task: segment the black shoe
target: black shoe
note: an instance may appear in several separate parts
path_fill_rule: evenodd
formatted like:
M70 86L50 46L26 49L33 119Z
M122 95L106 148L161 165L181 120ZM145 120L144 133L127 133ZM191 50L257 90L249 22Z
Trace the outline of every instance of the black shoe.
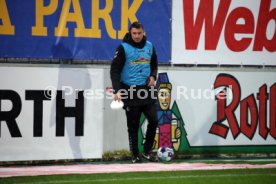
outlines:
M133 156L131 161L133 162L131 163L141 163L141 159L137 156Z
M151 162L158 162L158 161L157 157L149 154L143 153L142 152L142 157L146 160L150 161Z

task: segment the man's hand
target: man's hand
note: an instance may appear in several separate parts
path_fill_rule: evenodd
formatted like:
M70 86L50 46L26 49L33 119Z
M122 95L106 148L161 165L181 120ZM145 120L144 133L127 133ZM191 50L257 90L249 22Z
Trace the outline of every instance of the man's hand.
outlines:
M150 76L148 82L147 86L149 87L154 86L154 84L155 80L153 76Z
M114 93L113 99L116 101L120 101L121 99L121 95L118 91L115 95Z

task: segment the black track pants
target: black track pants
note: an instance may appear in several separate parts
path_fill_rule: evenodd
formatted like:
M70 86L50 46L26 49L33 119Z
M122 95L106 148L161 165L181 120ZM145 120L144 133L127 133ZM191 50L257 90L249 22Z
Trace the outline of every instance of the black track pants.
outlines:
M146 140L144 146L144 152L148 154L151 150L153 146L155 134L156 134L156 130L158 123L156 111L156 105L153 103L150 104L138 106L129 106L125 108L127 120L127 124L128 130L129 140L130 150L134 156L138 156L139 152L138 147L138 135L140 117L143 112L148 121L148 124L146 134Z

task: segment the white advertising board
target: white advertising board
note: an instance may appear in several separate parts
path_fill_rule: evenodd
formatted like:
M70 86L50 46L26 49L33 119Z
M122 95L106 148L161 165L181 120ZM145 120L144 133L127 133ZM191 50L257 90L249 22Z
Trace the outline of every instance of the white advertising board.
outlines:
M184 123L184 128L187 135L180 134L186 136L190 146L198 147L199 146L255 146L276 145L276 72L224 71L177 71L166 71L169 83L172 85L171 94L171 104L177 104L179 110Z
M103 69L81 68L37 67L0 67L0 161L42 160L74 159L91 158L101 158L103 150L103 108L104 94Z
M206 0L202 1L198 0L172 0L172 55L171 62L175 64L200 64L207 65L211 64L240 65L276 65L276 1L266 0Z

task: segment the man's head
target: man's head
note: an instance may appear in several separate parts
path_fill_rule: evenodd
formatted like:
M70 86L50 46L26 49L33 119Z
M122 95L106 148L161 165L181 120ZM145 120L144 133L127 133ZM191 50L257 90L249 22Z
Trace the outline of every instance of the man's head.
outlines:
M129 30L129 34L130 34L133 41L137 43L141 42L143 38L144 34L144 28L143 26L140 22L136 21L137 22L133 22L130 27Z

